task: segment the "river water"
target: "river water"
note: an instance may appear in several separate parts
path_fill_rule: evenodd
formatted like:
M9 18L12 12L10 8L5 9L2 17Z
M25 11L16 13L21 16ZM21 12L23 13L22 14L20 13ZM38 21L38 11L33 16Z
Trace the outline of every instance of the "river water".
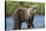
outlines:
M36 16L35 14L33 24L34 24L34 28L32 29L36 29L43 28L45 27L45 16L39 15ZM12 16L8 16L10 17L6 17L6 29L8 30L12 30L13 28L13 20ZM21 29L22 27L22 29L27 28L27 25L26 22L22 23Z

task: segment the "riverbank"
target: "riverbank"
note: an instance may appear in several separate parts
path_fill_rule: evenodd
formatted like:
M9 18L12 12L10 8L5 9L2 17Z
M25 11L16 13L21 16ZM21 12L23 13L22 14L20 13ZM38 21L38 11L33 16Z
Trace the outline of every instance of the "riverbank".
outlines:
M13 1L6 1L6 16L12 16L13 13L16 8L21 7L29 8L30 7L33 5L37 5L38 9L37 13L41 15L45 15L45 3L41 3L35 2L25 2Z

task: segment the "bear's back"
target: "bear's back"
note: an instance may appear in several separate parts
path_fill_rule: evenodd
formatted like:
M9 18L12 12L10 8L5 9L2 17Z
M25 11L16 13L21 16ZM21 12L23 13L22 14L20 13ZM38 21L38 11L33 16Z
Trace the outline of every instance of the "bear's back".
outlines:
M13 16L17 17L16 16L21 19L24 20L26 19L27 11L27 9L25 8L20 8L16 10L15 11L13 15Z

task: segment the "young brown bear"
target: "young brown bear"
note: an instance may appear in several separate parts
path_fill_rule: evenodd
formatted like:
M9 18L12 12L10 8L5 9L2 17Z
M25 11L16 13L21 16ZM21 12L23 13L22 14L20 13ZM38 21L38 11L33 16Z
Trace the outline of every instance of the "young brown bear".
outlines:
M16 9L14 13L13 14L14 25L13 29L16 30L17 29L21 29L21 26L22 22L26 21L27 25L28 23L28 28L32 28L33 26L33 20L35 13L36 15L37 7L35 6L31 6L33 7L26 9L28 8L20 8Z

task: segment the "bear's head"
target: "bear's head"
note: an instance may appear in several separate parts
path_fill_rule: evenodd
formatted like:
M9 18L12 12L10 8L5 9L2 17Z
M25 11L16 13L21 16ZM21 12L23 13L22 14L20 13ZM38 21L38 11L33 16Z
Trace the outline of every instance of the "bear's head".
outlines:
M37 12L37 8L38 10L37 5L33 5L32 7L27 9L28 13L28 16L34 16Z

